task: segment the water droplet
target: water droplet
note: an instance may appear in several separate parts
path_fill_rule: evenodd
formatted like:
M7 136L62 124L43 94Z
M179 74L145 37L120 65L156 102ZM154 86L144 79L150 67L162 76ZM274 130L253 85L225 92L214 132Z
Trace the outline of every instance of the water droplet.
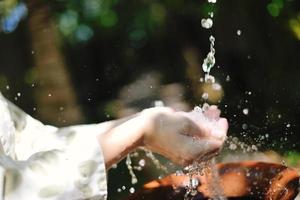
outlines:
M51 97L53 95L50 93L49 92L48 97Z
M163 101L159 100L158 100L154 102L154 107L164 107L164 105Z
M226 81L229 82L230 80L230 76L228 74L226 77Z
M248 125L244 123L243 125L242 123L242 129L245 130L248 128Z
M138 166L134 166L134 169L138 171L141 171L142 169L142 167Z
M282 115L280 114L278 114L278 118L281 119L282 117Z
M139 161L139 166L144 167L146 163L147 162L143 159L142 159L140 160Z
M121 188L118 188L117 191L118 192L120 193L122 190Z
M136 184L138 181L139 180L135 177L131 179L131 183L134 184Z
M207 100L209 96L208 93L203 93L202 96L203 99L206 100Z
M214 83L213 85L212 83L212 88L215 90L221 90L222 88L222 86L218 83Z
M8 85L6 85L6 90L9 90L10 88L10 86Z
M287 166L287 164L285 160L282 160L281 163L283 166Z
M190 193L191 196L196 196L197 194L197 190L191 190Z
M213 22L211 18L206 18L208 19L202 19L201 22L202 27L206 29L210 29L212 27L213 23Z
M239 37L242 33L242 31L241 30L237 30L237 34Z
M208 0L209 3L216 3L218 1L216 0Z
M246 115L250 114L249 113L249 109L248 108L244 108L243 110L243 114Z
M176 176L180 176L184 175L184 172L181 170L177 170L175 174Z
M215 40L214 36L211 35L209 38L210 41L213 45L215 41Z
M237 145L233 143L231 143L229 147L230 150L236 150L237 149Z
M126 186L123 186L121 187L123 191L124 190L126 189Z
M19 93L18 91L17 96L20 97L21 95L20 91Z
M288 123L286 126L287 128L291 127L291 124Z
M204 103L202 106L202 108L203 112L204 112L210 108L210 105L208 103Z
M193 110L194 112L198 113L202 113L202 108L198 106L195 106Z
M205 82L207 83L211 83L209 84L215 83L215 77L211 75L207 74L205 74Z
M191 181L191 186L193 189L197 188L199 184L199 180L195 178L192 178Z
M131 157L138 157L139 155L139 153L137 152L133 152L132 154L131 152Z
M251 148L252 150L257 151L259 149L255 146L257 145L252 145Z
M135 190L132 186L129 190L129 191L131 194L135 192Z
M116 169L118 165L117 164L113 164L112 167L114 169Z

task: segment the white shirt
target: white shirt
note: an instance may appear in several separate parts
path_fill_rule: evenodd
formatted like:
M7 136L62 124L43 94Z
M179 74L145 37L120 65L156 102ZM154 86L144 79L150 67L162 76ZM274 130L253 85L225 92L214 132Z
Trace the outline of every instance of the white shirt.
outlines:
M0 200L66 200L89 199L106 200L107 188L105 164L101 150L96 138L98 130L97 124L93 125L83 125L61 128L45 125L29 116L10 102L5 99L0 92Z

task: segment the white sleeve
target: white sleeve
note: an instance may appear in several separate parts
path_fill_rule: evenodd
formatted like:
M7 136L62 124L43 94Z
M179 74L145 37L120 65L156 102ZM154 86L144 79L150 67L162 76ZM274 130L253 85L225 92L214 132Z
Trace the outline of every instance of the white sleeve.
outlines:
M16 126L15 143L15 160L8 156L0 155L0 164L5 170L4 194L5 200L17 200L22 199L27 200L36 200L40 199L55 200L60 200L95 199L102 200L106 199L107 191L106 173L104 160L101 149L96 137L100 130L98 125L89 125L73 126L59 129L55 127L43 125L42 123L32 118L28 114L21 113L22 115L18 115L23 125ZM12 111L12 118L16 118L13 113L16 111Z

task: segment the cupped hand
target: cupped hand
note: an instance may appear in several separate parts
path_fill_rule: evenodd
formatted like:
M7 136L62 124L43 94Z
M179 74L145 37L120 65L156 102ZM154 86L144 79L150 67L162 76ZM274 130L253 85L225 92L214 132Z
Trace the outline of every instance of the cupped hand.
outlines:
M215 106L210 106L204 112L200 108L190 112L176 112L169 108L162 107L146 109L141 113L146 119L151 121L147 124L146 131L143 138L143 145L147 148L168 158L179 165L186 166L196 160L206 159L216 154L221 148L226 138L228 127L227 119L220 117L220 110Z

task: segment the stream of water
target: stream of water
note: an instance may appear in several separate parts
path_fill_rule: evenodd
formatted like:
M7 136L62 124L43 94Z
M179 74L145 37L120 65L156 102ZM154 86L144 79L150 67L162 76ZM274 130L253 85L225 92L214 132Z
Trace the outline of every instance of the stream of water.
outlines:
M219 176L218 172L216 168L216 163L215 158L210 159L205 161L205 158L201 158L201 160L198 160L189 166L185 168L185 173L189 176L190 180L183 200L191 200L197 194L198 180L195 176L206 174L209 172L212 178L212 182L210 183L209 188L212 193L211 198L215 200L225 200L227 199L223 193L222 189L219 182ZM214 47L215 43L215 37L212 35L209 36L210 46L210 50L207 55L202 64L202 68L205 74L204 79L205 83L210 84L215 84L215 77L210 74L211 69L215 66L216 61L215 56L215 52L216 52ZM201 24L204 29L209 29L213 27L213 20L214 14L215 13L211 12L207 14L209 14L210 18L205 18L201 20ZM205 102L209 97L207 93L204 93L202 96ZM208 3L215 4L217 0L208 0ZM204 103L203 107L206 105Z
M219 182L220 180L217 168L216 167L216 159L214 158L206 159L208 158L201 158L190 165L186 167L182 170L176 171L176 175L182 175L184 174L189 176L189 183L186 187L186 192L184 196L184 200L192 200L197 193L198 193L197 189L199 185L199 181L196 177L200 175L209 174L212 179L209 185L209 189L212 193L211 199L216 200L225 200L227 199L223 192ZM210 45L210 49L203 61L202 67L204 74L204 78L201 77L200 80L202 80L207 84L211 84L213 88L218 88L213 85L217 85L214 76L210 74L211 70L216 64L215 53L216 53L215 46L215 37L212 35L209 36ZM257 150L256 145L255 147L247 145L236 138L229 137L227 141L230 150L234 150L237 148L246 149L244 150L248 152ZM131 158L135 154L127 155L126 164L132 179L131 180L132 184L137 184L137 179L133 170L141 170L144 165L132 166ZM161 170L167 174L168 172L167 168L161 164L151 151L144 149L146 156L153 162L157 169ZM213 25L213 21L214 13L209 11L208 16L210 17L201 20L201 26L205 29L211 29ZM208 93L203 93L202 97L205 102L202 107L195 107L194 112L197 117L201 116L206 107L210 107L206 102L209 98ZM217 3L216 0L207 0L209 4L213 4Z

